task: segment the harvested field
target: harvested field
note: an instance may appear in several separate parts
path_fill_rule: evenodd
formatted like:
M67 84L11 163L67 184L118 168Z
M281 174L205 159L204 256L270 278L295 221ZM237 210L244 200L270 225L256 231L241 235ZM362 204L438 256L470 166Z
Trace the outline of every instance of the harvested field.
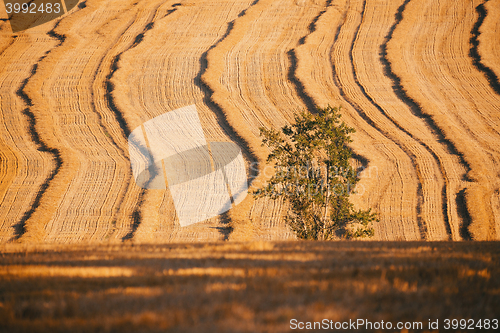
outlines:
M324 320L343 321L351 319L423 322L423 328L409 331L429 332L428 320L460 319L500 319L500 249L500 204L500 0L235 0L87 0L78 2L67 14L24 31L12 32L5 6L0 5L0 332L102 331L107 332L244 332L289 331L292 317L304 322ZM266 162L269 151L260 144L259 127L280 129L302 111L315 112L326 105L341 106L342 120L357 130L352 136L353 165L359 170L360 181L352 200L357 209L373 209L380 218L371 242L299 242L284 221L288 204L250 195L273 175L273 167Z
M422 323L421 329L397 330L374 330L362 326L356 331L427 332L444 331L445 319L489 320L498 318L500 307L500 248L498 243L486 242L294 242L207 243L203 244L72 246L22 246L9 244L1 247L0 270L0 330L11 332L80 332L88 331L125 332L289 332L291 318L301 322L329 320L339 322L360 319L372 322L399 322ZM429 330L428 321L439 320L439 330Z
M12 34L4 7L0 9L0 242L75 244L195 242L226 240L283 240L296 239L285 223L286 203L248 196L232 204L232 209L218 216L207 208L205 221L181 227L179 212L192 216L188 210L201 205L203 194L196 182L183 183L181 188L142 188L136 184L130 162L128 138L132 131L157 116L195 104L206 141L206 169L214 168L211 143L230 142L241 148L251 192L266 182L273 168L265 162L268 152L261 144L258 127L279 128L290 123L298 112L326 106L342 106L343 120L358 131L353 136L354 164L360 168L360 182L353 200L357 208L375 210L381 220L375 224L375 240L500 240L500 39L500 0L451 1L309 0L168 1L82 0L66 15L30 29ZM198 206L181 195L199 191ZM224 194L229 182L218 191Z

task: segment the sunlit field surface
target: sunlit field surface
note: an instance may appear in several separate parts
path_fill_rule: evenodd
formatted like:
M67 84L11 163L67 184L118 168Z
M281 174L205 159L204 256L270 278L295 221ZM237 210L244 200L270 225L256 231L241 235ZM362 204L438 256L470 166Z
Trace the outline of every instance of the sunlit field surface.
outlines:
M0 0L0 332L290 332L290 319L301 323L326 320L421 321L426 332L428 321L439 320L441 333L445 319L466 319L477 321L500 319L500 0L65 0L67 13L25 30L12 31L6 8ZM250 195L269 181L274 168L266 162L269 150L263 146L258 128L277 129L290 124L301 111L314 112L329 105L341 108L342 120L356 131L349 146L360 181L351 199L356 209L372 209L378 216L371 241L300 242L285 222L288 203ZM134 159L134 152L147 152L152 145L162 152L168 143L153 139L185 129L189 123L200 145L192 147L182 137L166 140L176 148L159 161ZM197 112L177 125L163 126L153 135L145 135L150 120L170 119L169 112L187 107ZM203 182L211 191L199 186L200 174L208 177L232 159L238 163L217 174L217 182ZM203 156L205 164L176 172L189 155ZM150 168L138 182L134 160L141 165L162 165L165 175ZM130 145L130 135L139 137L139 146ZM162 180L159 184L150 182L150 174ZM217 201L209 193L220 193Z
M133 178L128 138L134 130L175 110L195 105L206 143L229 142L241 149L251 192L260 187L272 176L272 167L265 163L269 150L262 145L258 127L278 129L292 122L301 111L315 112L317 107L342 106L342 120L355 129L350 146L360 179L352 200L357 209L374 209L381 221L375 224L375 240L449 240L500 240L500 38L500 0L443 1L427 0L191 0L85 0L71 3L69 13L25 30L12 32L4 6L0 5L0 242L67 244L118 244L128 240L151 243L277 240L296 239L284 221L288 206L283 202L248 195L228 212L218 216L194 209L193 202L209 202L211 198L193 182L183 183L180 195L174 184L164 189L145 187ZM211 218L183 228L183 214L204 215ZM178 137L176 149L187 149L190 144Z

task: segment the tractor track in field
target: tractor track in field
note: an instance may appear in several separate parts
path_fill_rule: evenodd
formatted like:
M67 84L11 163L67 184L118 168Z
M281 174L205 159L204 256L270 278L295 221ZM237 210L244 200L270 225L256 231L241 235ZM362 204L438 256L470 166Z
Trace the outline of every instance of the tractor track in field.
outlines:
M495 214L492 210L493 193L499 182L491 172L493 165L489 163L498 159L497 148L494 137L498 136L498 115L493 111L498 101L498 95L482 72L477 70L471 60L470 48L473 43L474 31L478 32L484 18L476 15L475 10L480 0L470 4L460 3L457 7L451 2L437 2L427 1L421 5L407 0L404 20L400 17L401 28L394 31L394 42L388 42L386 59L391 62L391 74L397 75L396 87L400 96L407 100L412 99L411 111L431 128L433 136L447 149L447 153L458 163L454 173L448 168L454 184L452 193L448 193L448 203L455 207L455 211L461 220L454 223L454 231L468 239L467 234L463 229L467 228L474 239L483 239L488 234L494 233ZM445 164L446 158L445 154L438 154ZM421 33L416 33L418 27L422 28ZM466 202L466 213L463 206ZM454 200L449 196L454 194Z
M393 83L392 89L397 97L407 105L414 115L424 120L426 124L435 137L435 141L440 143L445 146L448 151L452 154L458 155L463 165L470 169L468 165L452 143L446 139L439 127L435 123L430 116L425 114L417 103L407 95L401 83L401 79L392 71L391 64L387 58L387 45L392 38L394 31L403 18L403 14L406 6L411 0L405 0L405 2L399 7L395 16L395 21L385 39L385 42L380 47L380 59L384 66L385 75L391 79ZM448 206L447 202L448 196L447 190L448 182L445 169L441 160L431 147L421 140L417 138L399 124L398 122L388 115L385 112L378 104L377 108L401 130L414 139L430 153L439 165L442 177L446 181L441 190L442 208L446 230L450 239L452 234L448 211ZM371 99L363 89L367 98Z
M489 67L483 63L480 55L478 49L480 43L479 39L480 33L481 35L480 29L483 24L488 12L484 5L490 0L485 0L482 4L478 5L475 9L478 15L478 18L471 31L470 43L471 45L470 49L469 54L472 59L473 64L478 70L484 74L488 81L491 87L496 93L500 95L500 82L498 77L494 71Z
M123 55L127 52L137 47L143 40L146 33L154 28L154 20L156 19L159 8L166 2L164 2L154 7L154 13L151 17L151 20L145 24L142 32L136 35L131 45L127 48L115 56L112 61L109 70L109 72L104 83L106 88L105 96L108 107L113 113L122 131L124 138L127 139L132 131L126 121L124 116L116 104L113 94L115 87L112 81L115 73L119 68L119 63ZM141 223L141 207L144 202L147 190L142 188L136 206L132 213L132 223L130 231L126 235L122 237L122 242L133 238ZM178 9L174 8L169 10L166 15L170 15ZM131 22L129 26L124 30L126 31L132 26L134 22Z
M304 84L297 76L298 58L296 52L296 48L291 49L287 52L291 66L290 64L288 74L288 78L294 85L297 93L303 101L306 106L311 113L317 113L317 108L318 106L315 102L312 96L310 96L307 92ZM306 44L306 38L316 31L316 25L318 21L321 17L327 10L332 4L332 0L328 0L325 5L325 9L320 12L313 20L308 27L309 33L300 38L299 41L298 46Z
M257 162L258 158L252 151L249 142L237 132L237 131L229 122L225 116L222 107L215 101L212 98L214 91L210 85L210 83L203 79L203 75L206 73L208 66L207 54L223 41L227 38L234 29L235 19L227 24L227 29L223 36L222 36L202 54L199 61L200 65L200 70L194 80L194 84L203 92L204 96L203 100L211 109L216 116L220 125L230 137L242 147L242 152L245 158L253 163ZM257 171L250 167L250 172L248 175L248 184L251 185L253 179L258 176ZM256 5L261 0L256 0L252 2L250 6L239 13L238 18L243 17L249 8Z
M26 116L29 127L29 132L31 139L38 148L39 151L48 153L52 156L56 166L42 184L38 191L36 196L30 209L26 211L22 217L14 226L15 232L14 237L10 240L18 240L26 233L26 224L40 204L42 198L52 181L59 171L63 164L60 150L54 147L51 147L44 142L36 128L37 122L35 114L30 110L33 105L32 100L25 91L25 89L31 78L36 74L39 64L54 50L54 47L45 53L32 67L30 76L24 79L16 94L28 106L21 112ZM55 30L61 21L58 21L53 28L46 34L60 41L55 47L55 48L59 47L65 42L65 36L55 32Z
M362 22L360 19L360 24L358 25L354 34L349 52L350 65L352 74L358 87L364 96L373 106L399 129L409 136L412 137L410 133L400 126L389 117L381 106L376 103L367 93L362 84L359 82L356 71L353 65L353 50ZM391 134L376 123L363 109L357 102L353 100L346 94L335 69L335 65L332 63L334 80L339 90L341 95L353 108L359 115L365 121L383 135L387 137L391 137ZM421 215L423 199L422 181L420 175L417 190L418 201L416 209L417 215L417 222L419 229L421 238L425 240L427 232L427 227L422 219ZM420 174L416 160L416 156L402 144L398 144L399 148L403 150L410 158L418 176ZM342 25L340 25L335 36L335 41L338 38ZM361 14L362 18L366 5L366 0L363 3L363 8Z

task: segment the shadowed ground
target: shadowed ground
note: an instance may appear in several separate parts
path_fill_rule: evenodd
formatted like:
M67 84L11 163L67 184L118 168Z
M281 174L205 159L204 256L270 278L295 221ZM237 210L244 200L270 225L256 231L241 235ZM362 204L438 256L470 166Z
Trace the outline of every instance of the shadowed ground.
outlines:
M500 244L492 242L467 243L463 242L356 242L314 243L310 242L230 243L196 244L89 246L32 246L6 245L1 248L0 271L0 332L78 332L82 331L121 332L290 332L290 320L307 321L364 319L374 322L422 321L425 329L429 319L439 321L442 329L443 319L500 319Z

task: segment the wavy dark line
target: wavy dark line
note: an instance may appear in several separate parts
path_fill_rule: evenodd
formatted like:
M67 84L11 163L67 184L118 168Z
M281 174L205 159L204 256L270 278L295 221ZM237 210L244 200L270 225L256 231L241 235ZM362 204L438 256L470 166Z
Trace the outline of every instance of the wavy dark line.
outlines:
M295 90L299 97L307 107L308 111L314 114L318 112L318 106L312 97L307 92L304 85L297 76L296 73L298 66L298 61L295 48L287 52L288 57L291 64L288 71L288 80L295 86ZM318 13L318 14L311 22L308 27L309 32L299 39L299 46L305 44L308 37L318 29L316 25L319 20L327 11L329 7L331 7L332 0L328 0L325 5L325 9ZM368 167L370 162L368 158L351 150L352 158L358 161L363 166L360 170ZM340 26L339 26L336 33L336 39L340 30Z
M110 73L107 75L105 83L106 89L105 97L109 108L113 113L117 122L122 130L124 137L128 138L131 132L131 131L122 113L116 105L114 98L112 94L115 88L115 87L111 80L114 74L118 69L118 63L123 52L114 57L110 69Z
M194 80L194 84L203 92L204 96L203 101L213 112L217 119L218 124L233 141L238 142L238 145L242 148L241 151L245 158L253 164L258 162L258 158L251 150L249 143L242 137L238 134L225 117L222 107L211 98L215 92L210 85L202 79L208 67L208 60L207 58L208 52L218 46L221 42L227 38L234 28L235 20L228 23L226 31L223 36L222 36L202 54L199 61L200 65L200 70ZM230 225L231 220L229 214L224 214L220 215L220 223L226 226L224 229L218 229L222 236L224 236L224 240L228 239L233 230L233 229ZM258 175L258 169L251 167L247 180L249 186L250 188L252 182ZM245 9L238 14L238 18L244 16L248 9L256 5L261 0L255 0Z
M470 166L466 161L463 155L445 135L439 126L435 122L431 115L425 113L419 104L407 94L401 82L401 78L395 74L392 70L391 64L387 58L387 44L392 38L394 31L403 18L403 12L406 6L411 0L405 0L405 2L399 7L395 16L395 22L389 31L380 47L380 57L381 61L384 66L384 74L393 81L393 90L400 100L407 104L414 115L424 120L433 133L437 138L437 142L439 142L445 146L447 151L451 154L458 156L462 165L469 171L471 170ZM472 181L465 175L463 181Z
M478 5L475 9L478 15L478 18L471 31L469 55L472 59L473 64L475 68L484 74L490 86L496 93L500 95L500 80L493 70L482 62L482 58L478 50L480 43L479 38L481 33L479 31L488 13L485 4L490 0L485 0L482 4ZM467 239L472 240L472 236L469 231L468 228L472 222L469 212L467 211L466 198L462 190L460 198L461 202L465 208L465 212L461 212L464 216L461 230L463 235L467 236Z
M380 47L380 56L381 62L384 66L385 75L393 81L393 90L397 97L403 102L408 105L413 114L423 120L436 138L436 141L443 145L450 154L457 156L460 162L466 169L463 180L470 181L468 177L468 173L471 169L463 154L457 148L445 135L441 129L430 115L425 113L419 104L407 94L401 82L401 78L394 73L392 69L391 64L387 57L387 44L392 38L394 32L397 26L403 20L403 13L407 4L412 0L406 0L398 9L395 15L395 21L385 38L384 42ZM451 225L449 220L447 199L448 193L447 187L443 185L442 194L443 208L442 208L445 219L445 226L450 237L451 235ZM426 144L418 140L430 152L440 165L441 172L445 177L446 173L441 160ZM463 223L466 218L466 214L460 213L459 216L463 219Z
M103 130L105 134L112 143L113 145L120 153L126 160L127 156L124 150L120 146L114 138L109 133L107 126L103 122L103 118L101 114L97 110L94 100L94 92L92 89L91 92L92 97L90 101L92 108L97 116L99 125ZM98 73L102 71L103 66L103 62L105 57L103 56L100 61L94 73L94 82ZM116 206L120 208L125 198L125 193L123 193L118 201ZM117 221L116 215L112 220L111 225L116 225ZM127 31L133 23L132 21L123 31ZM125 132L122 133L125 137ZM123 127L120 127L122 130L123 131ZM135 217L134 222L135 224Z
M297 76L296 73L298 65L298 59L296 53L296 49L294 48L287 52L288 57L290 62L290 66L288 72L288 79L295 87L296 92L301 100L303 101L309 111L314 114L318 112L318 106L315 102L313 98L307 93L304 85L301 81ZM298 46L305 44L307 37L316 31L317 29L316 25L318 21L331 5L332 0L328 0L325 5L325 9L319 12L311 22L308 27L309 32L305 35L299 39Z
M299 40L299 45L303 45L309 35L316 31L316 25L318 21L321 17L327 10L331 5L332 0L327 0L326 4L325 5L325 9L322 10L311 22L308 27L309 33L301 38Z
M342 98L347 101L364 121L384 136L388 137L391 135L376 124L356 102L347 96L341 84L337 73L335 64L331 61L334 82L337 87ZM351 70L356 83L366 98L383 114L387 117L384 110L368 95L363 87L358 80L353 64L353 53L354 43L358 36L361 24L361 22L358 26L354 35L349 53L349 58L351 66ZM417 217L417 225L418 225L421 238L425 240L427 236L427 227L421 217L421 210L423 194L422 185L419 177L417 192L418 201L416 209ZM407 156L411 159L412 163L415 167L418 177L418 169L416 161L416 156L404 146L400 144L399 148L403 150ZM337 42L342 26L340 24L336 32L333 45ZM364 0L361 15L364 15L366 4ZM346 14L344 14L344 22L346 18ZM393 121L389 118L391 122Z
M106 80L104 82L106 89L105 97L108 107L112 112L122 132L123 136L127 139L131 132L129 127L124 118L122 113L116 105L112 93L114 89L114 86L111 80L114 74L119 68L118 63L122 55L127 51L137 46L143 40L145 33L154 27L154 22L149 22L145 27L141 33L136 36L132 45L113 58L110 68L110 73L106 76ZM145 193L143 189L139 195L139 199L136 208L132 214L133 224L130 232L121 239L123 240L131 238L140 224L141 216L138 207L140 207L144 201L143 197ZM117 142L109 133L108 128L103 124L101 114L97 111L93 99L91 99L92 108L96 112L100 126L116 148L120 151L122 156L126 156L125 151L121 148ZM94 78L102 68L102 64L103 58L95 71ZM118 205L119 207L124 199L125 193L119 200ZM85 1L79 5L79 8L85 8L86 6ZM126 31L133 25L132 21L123 31ZM115 217L110 224L115 225L118 219ZM174 9L167 12L168 15L176 10ZM156 6L156 11L157 9L163 4Z
M307 94L304 84L300 81L296 75L298 64L298 60L296 54L296 50L291 48L287 53L290 63L288 74L288 80L295 86L295 90L300 99L304 102L309 112L314 114L318 112L318 108L312 97Z
M108 106L113 113L122 130L123 134L127 139L131 132L131 131L122 113L116 105L115 100L112 94L115 88L113 83L111 81L115 73L119 68L118 64L123 54L131 50L136 47L142 42L146 32L154 28L154 22L149 22L145 27L142 32L137 35L134 39L133 44L128 48L115 56L110 67L110 72L106 77L106 81L104 82L106 86L106 92L105 96ZM167 13L168 15L176 11L176 7ZM161 5L158 5L155 11L157 11ZM152 20L155 16L154 14Z
M22 112L27 118L29 126L29 132L31 139L37 147L37 150L51 154L55 162L55 167L40 187L30 209L25 212L20 220L13 226L14 230L14 236L11 240L17 240L25 234L26 230L26 222L33 214L39 206L42 198L50 184L59 171L63 164L60 151L57 148L49 147L43 140L36 129L36 117L30 108L34 105L31 99L24 90L32 77L36 74L38 68L38 64L42 62L53 50L61 46L65 40L65 36L54 32L62 20L55 23L55 27L46 34L60 41L55 47L48 51L32 66L30 75L24 80L19 88L16 92L17 96L28 106Z
M257 162L258 160L256 155L251 152L251 149L247 141L237 133L235 129L231 126L225 117L222 107L212 99L212 96L215 92L208 83L203 80L202 78L208 67L208 60L207 58L208 52L218 46L221 42L227 38L232 31L234 27L235 20L229 22L225 34L212 45L202 54L199 61L200 65L200 70L194 80L194 84L204 93L204 102L214 113L220 126L221 126L229 137L236 142L238 142L239 146L243 148L242 153L246 159L252 162ZM252 168L248 179L249 187L253 180L257 175L257 171ZM256 0L250 4L250 6L238 14L238 18L244 16L247 10L258 3L260 0Z
M245 15L247 10L258 3L260 1L258 0L254 0L249 6L249 7L245 9L238 14L238 17L241 17ZM220 39L217 43L217 45L219 41L220 43ZM233 20L232 22L234 22Z
M472 219L467 209L465 193L466 189L465 188L457 193L456 200L457 207L458 213L461 218L462 222L460 226L460 233L461 237L465 240L472 240L472 236L469 231L469 227L472 223Z
M143 40L148 31L154 28L154 19L159 9L163 4L164 2L155 8L155 15L153 15L150 21L145 26L142 32L137 35L130 47L121 52L115 56L111 64L109 73L106 77L105 83L106 91L105 96L108 107L113 113L117 122L118 122L125 138L128 139L131 132L130 128L126 121L122 112L115 103L113 92L115 88L113 83L111 82L114 75L119 68L119 62L122 55L138 46ZM128 234L122 237L122 241L132 239L141 223L142 219L140 208L144 202L144 197L146 193L146 189L142 189L140 193L138 202L132 214L133 223L131 229ZM173 8L166 13L165 17L171 14L177 10L177 8Z
M428 229L426 224L421 217L423 203L424 199L422 182L416 156L407 148L400 144L400 148L410 157L415 168L419 179L419 183L417 189L418 200L417 207L417 222L422 239L426 240ZM368 99L370 103L376 107L379 112L383 115L401 131L422 145L426 150L430 152L433 157L437 159L436 154L424 143L417 139L409 132L396 122L393 118L389 116L383 108L377 103L373 99L366 91L363 85L359 81L353 66L353 75L356 83L362 92L364 96ZM395 15L395 22L390 29L385 41L381 46L381 59L387 43L391 39L387 37L392 34L403 17L402 14L407 4L411 0L406 0L398 9ZM356 33L353 44L351 45L350 54L350 60L353 65L353 53L354 43L357 39L360 26L358 26L358 30ZM451 228L449 228L447 210L444 210L444 216L446 223L448 236L451 237ZM386 76L387 76L387 65L383 62ZM364 14L366 2L365 0L362 13ZM443 199L443 205L447 205L447 201ZM388 137L388 133L381 129L385 133ZM393 84L393 90L395 89Z
M318 112L318 106L312 97L307 92L303 84L296 74L298 63L295 49L292 49L287 52L291 65L288 72L288 80L294 84L296 92L308 109L313 114ZM315 32L317 29L316 25L319 20L332 4L332 0L328 0L325 5L325 9L320 12L311 22L308 27L309 33L299 39L299 46L305 44L308 36ZM370 162L368 158L351 150L352 158L358 161L363 166L360 170L367 168ZM338 26L335 38L336 41L340 31L341 25Z
M479 39L480 33L480 29L487 15L487 10L484 5L490 0L485 0L482 4L478 5L475 9L478 14L478 19L474 25L471 31L471 35L470 40L471 47L468 55L472 58L473 64L478 70L484 74L488 81L492 89L498 94L500 94L500 82L498 77L492 69L482 63L482 59L479 53L478 48L480 43Z

